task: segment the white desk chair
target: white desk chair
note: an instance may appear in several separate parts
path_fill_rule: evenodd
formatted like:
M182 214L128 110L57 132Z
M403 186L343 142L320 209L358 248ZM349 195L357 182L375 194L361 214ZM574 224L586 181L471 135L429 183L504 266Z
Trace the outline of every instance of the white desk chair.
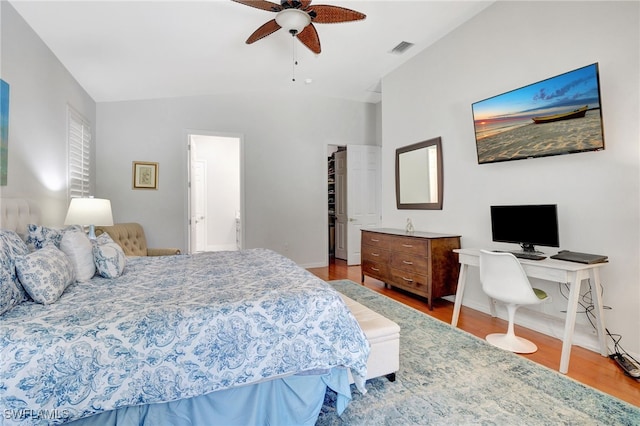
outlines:
M491 298L505 303L508 314L508 330L506 334L490 334L485 337L489 343L502 349L518 353L532 353L537 351L537 346L532 342L523 338L516 336L514 332L514 319L517 308L522 305L529 305L538 304L550 299L544 291L532 288L528 278L517 258L510 253L481 250L480 257L480 278L484 292Z

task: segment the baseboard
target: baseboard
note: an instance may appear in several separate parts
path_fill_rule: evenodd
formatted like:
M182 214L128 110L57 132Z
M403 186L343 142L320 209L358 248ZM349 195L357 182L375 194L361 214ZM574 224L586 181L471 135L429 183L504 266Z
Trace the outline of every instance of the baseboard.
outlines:
M319 263L300 264L298 265L299 267L306 269L312 268L316 268L327 267L327 263L325 262L321 262Z
M239 249L235 243L229 243L231 244L227 244L211 245L207 246L207 250L205 251L235 251Z

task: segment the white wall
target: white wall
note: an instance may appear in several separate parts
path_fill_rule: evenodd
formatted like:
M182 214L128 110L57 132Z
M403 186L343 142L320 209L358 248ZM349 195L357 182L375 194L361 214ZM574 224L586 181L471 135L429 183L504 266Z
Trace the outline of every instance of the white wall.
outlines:
M489 206L493 204L553 203L558 205L561 249L609 255L610 263L602 271L605 305L612 308L604 313L608 330L623 335L622 346L631 353L640 354L640 192L639 123L640 3L636 2L498 2L383 79L382 121L383 161L383 221L385 226L403 227L407 217L412 217L416 229L461 234L463 247L517 249L515 245L492 243L490 231ZM606 150L604 151L482 165L477 164L471 103L595 62L599 63ZM442 137L444 161L444 209L440 211L399 211L395 209L394 154L396 148L438 136ZM488 312L486 297L481 293L477 272L472 272L463 304ZM539 286L551 291L555 304L541 309L561 319L565 300L554 283L538 282ZM552 321L542 321L535 315L536 329L559 336ZM593 335L579 336L579 343L592 348L597 347ZM558 249L538 247L554 254ZM586 322L581 314L579 321Z
M187 173L186 132L197 130L216 133L242 135L244 154L245 216L243 226L246 248L263 247L274 249L304 266L319 266L327 263L326 145L376 144L376 105L316 97L297 96L293 94L224 95L98 104L97 190L103 196L111 199L115 222L136 221L143 224L149 245L154 247L173 246L185 248L187 235L186 188ZM159 190L155 191L131 190L131 164L134 160L160 162Z
M65 218L67 207L67 105L71 105L89 120L95 129L95 103L8 2L1 0L1 62L0 77L10 84L8 185L0 188L2 198L27 198L38 202L42 213L42 223L48 225L61 225Z

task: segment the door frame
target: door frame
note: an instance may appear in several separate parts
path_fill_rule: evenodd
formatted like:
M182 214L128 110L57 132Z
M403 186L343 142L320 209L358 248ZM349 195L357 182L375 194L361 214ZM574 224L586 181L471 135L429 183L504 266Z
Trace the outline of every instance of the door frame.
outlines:
M185 206L184 210L185 214L185 224L184 226L187 252L191 253L191 196L191 136L207 136L229 138L236 138L239 142L239 157L240 191L240 222L237 235L239 249L245 248L245 231L246 227L245 220L245 170L244 147L244 135L237 133L232 133L218 132L207 130L189 129L185 129L183 139L186 146L184 152L186 153L185 166Z
M348 224L349 219L348 202L349 198L348 181L348 149L339 150L335 154L334 169L335 173L334 175L335 183L334 187L335 191L335 228L335 248L334 257L337 259L348 260L349 239ZM338 161L339 154L344 157L341 161ZM339 174L339 164L342 164L341 172ZM339 248L342 242L345 243L343 248ZM344 193L341 193L340 189L344 190ZM342 222L338 220L342 218Z

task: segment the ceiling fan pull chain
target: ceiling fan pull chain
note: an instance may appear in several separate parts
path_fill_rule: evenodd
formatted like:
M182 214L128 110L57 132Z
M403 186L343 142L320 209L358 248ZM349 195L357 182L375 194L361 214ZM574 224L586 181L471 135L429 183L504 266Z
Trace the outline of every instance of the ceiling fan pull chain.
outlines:
M298 63L296 57L296 48L295 37L295 33L292 33L292 52L293 57L292 72L292 81L294 82L296 81L295 74L295 67L296 67Z

